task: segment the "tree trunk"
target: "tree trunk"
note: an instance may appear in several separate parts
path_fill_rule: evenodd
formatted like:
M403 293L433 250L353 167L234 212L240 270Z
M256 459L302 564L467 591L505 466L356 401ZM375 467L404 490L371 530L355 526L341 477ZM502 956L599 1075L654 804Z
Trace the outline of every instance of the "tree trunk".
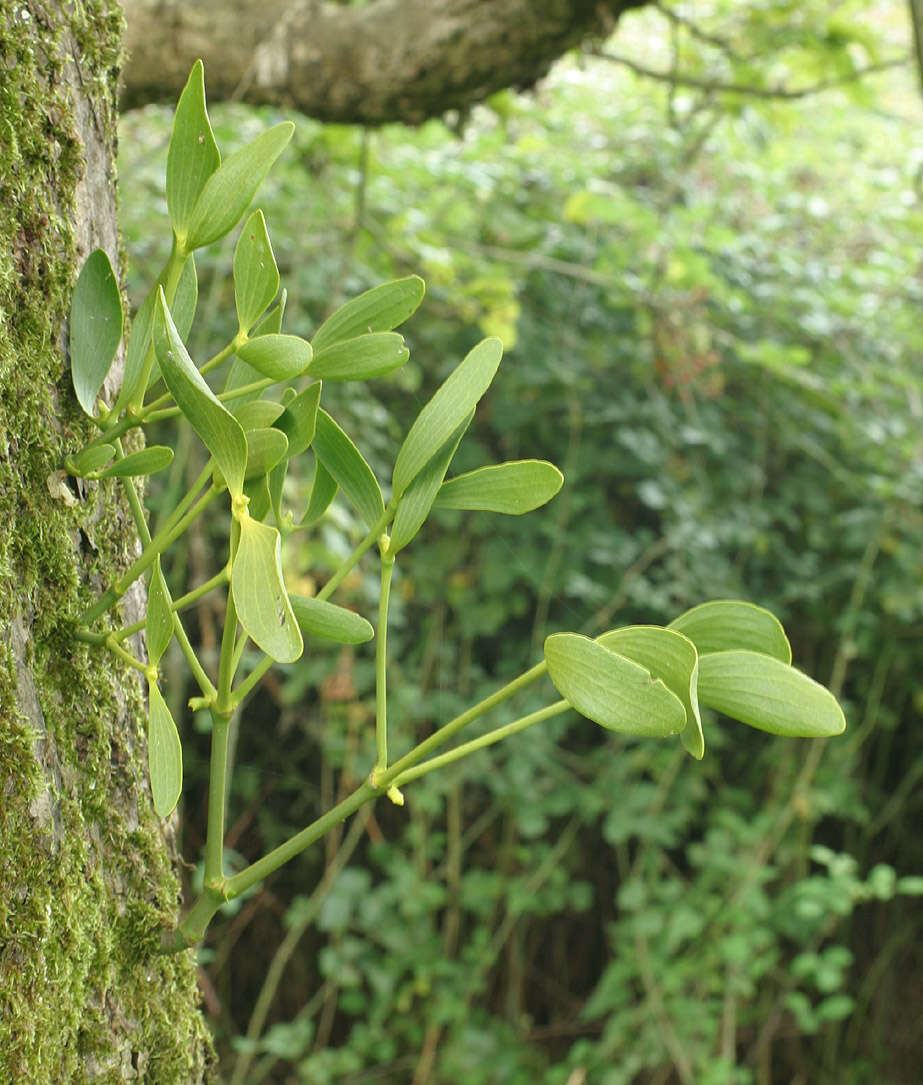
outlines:
M160 924L174 920L180 895L171 842L152 810L147 780L144 700L138 681L111 657L73 641L68 624L138 551L137 536L114 484L78 485L60 470L65 455L76 451L92 432L70 389L65 349L67 308L77 268L92 247L104 247L117 267L113 152L121 15L115 1L4 0L0 8L0 554L0 1082L35 1083L147 1081L167 1085L207 1080L212 1050L198 1006L195 969L189 954L166 958L154 954ZM144 600L137 594L125 600L125 619L135 620Z
M255 103L280 103L323 121L375 125L397 121L414 125L452 109L466 109L503 87L530 88L564 52L590 37L611 33L619 14L648 0L377 0L361 6L345 6L313 0L238 0L231 6L224 0L125 0L126 44L131 60L126 66L123 102L126 109L155 100L175 100L195 59L204 59L210 100L240 97Z

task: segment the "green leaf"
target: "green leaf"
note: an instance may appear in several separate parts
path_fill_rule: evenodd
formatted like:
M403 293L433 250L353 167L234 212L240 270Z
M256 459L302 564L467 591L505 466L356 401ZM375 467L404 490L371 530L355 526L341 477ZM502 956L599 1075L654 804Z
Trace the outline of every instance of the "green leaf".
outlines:
M424 281L416 275L380 285L367 291L348 302L326 319L312 338L312 345L316 354L340 341L352 339L365 333L389 331L404 322L418 308L425 291Z
M370 468L348 436L322 408L317 413L315 434L312 446L315 454L371 529L384 513L384 504L380 488Z
M336 481L324 466L321 461L317 459L313 483L308 505L300 524L304 527L309 527L317 523L326 511L336 495L339 487Z
M550 676L558 691L578 712L604 727L623 733L652 737L663 737L681 732L686 722L686 712L681 702L660 679L655 679L646 668L579 634L562 633L549 636L545 642L545 655Z
M247 333L270 304L278 291L280 278L262 211L257 209L246 221L235 250L233 269L235 300L240 332Z
M148 745L148 758L154 809L159 817L166 818L174 811L182 790L182 749L178 733L171 714L156 683L149 683L149 703L150 707Z
M119 286L107 255L102 249L96 249L89 256L79 274L72 298L70 320L70 351L72 380L77 399L84 411L92 417L98 394L108 373L122 337L122 308Z
M190 217L184 247L187 252L211 243L228 233L241 218L273 163L291 139L295 126L289 122L284 122L263 133L253 141L227 158L207 180L197 200Z
M697 696L698 655L694 645L688 638L674 631L657 626L631 626L608 632L597 638L598 643L647 669L655 678L659 678L682 702L686 715L686 722L681 734L682 746L699 761L704 756L705 744Z
M247 442L242 427L218 400L192 362L172 321L161 288L154 324L154 341L156 353L167 387L184 416L188 419L213 456L233 496L241 496L247 459Z
M173 636L174 627L171 597L162 572L160 556L157 555L148 586L148 600L145 627L149 662L156 667L164 654Z
M374 630L370 623L360 615L350 610L316 598L292 595L290 601L297 621L304 634L344 644L357 644L366 642L374 638Z
M288 437L289 447L288 456L291 458L299 455L310 446L314 438L319 401L322 387L321 382L314 382L289 402L274 425Z
M109 444L103 444L83 449L75 456L68 459L66 465L70 473L77 477L88 477L114 457L115 453L115 447Z
M487 390L498 368L502 353L502 344L498 338L487 338L470 351L422 409L407 435L398 453L393 472L393 490L395 497L399 497L423 467L451 436Z
M474 416L473 409L451 439L419 473L401 497L390 534L390 551L395 554L407 545L415 536L426 519L440 490L445 474L461 440Z
M172 462L174 455L173 450L165 446L153 445L126 456L122 460L117 460L103 470L98 473L97 478L144 476L151 475L165 469Z
M293 335L276 334L260 336L249 340L236 352L240 358L259 373L279 381L291 379L300 375L308 369L312 360L312 346L305 340Z
M778 619L767 610L744 601L712 601L692 608L675 619L667 627L683 634L694 643L700 655L727 650L744 649L762 653L789 664L792 658L790 644Z
M522 460L484 467L452 478L443 484L435 501L435 507L468 510L482 510L517 515L531 511L548 502L562 488L563 476L556 466L546 461L534 460Z
M115 413L119 413L132 397L141 378L147 353L151 343L154 310L160 288L165 281L165 268L133 319L126 351L126 361L123 381L116 404ZM180 338L185 342L193 321L197 300L197 280L194 260L190 255L183 265L171 313ZM155 364L151 373L151 383L160 375L159 366Z
M264 521L271 507L271 496L268 486L268 479L266 475L261 475L245 481L244 492L249 501L247 511L254 520Z
M195 206L209 178L220 167L220 155L210 124L206 108L203 63L198 59L193 66L175 112L166 168L166 192L168 209L174 233L181 237L185 235Z
M248 455L245 478L250 479L265 475L286 456L288 449L288 441L284 433L274 428L254 428L246 432Z
M401 335L391 332L379 332L360 336L330 345L315 354L310 369L310 375L333 381L366 380L390 373L404 364L410 356Z
M834 696L824 687L796 669L776 658L751 650L715 651L699 657L698 693L701 703L760 730L789 737L830 737L845 731L845 717Z
M282 404L269 400L256 400L248 402L232 405L230 411L239 422L245 432L255 429L273 426L285 410Z
M232 570L231 583L233 597L240 622L247 634L261 650L278 662L289 663L299 658L303 649L302 638L284 586L281 563L281 537L274 527L260 522L245 514L240 521L240 539Z

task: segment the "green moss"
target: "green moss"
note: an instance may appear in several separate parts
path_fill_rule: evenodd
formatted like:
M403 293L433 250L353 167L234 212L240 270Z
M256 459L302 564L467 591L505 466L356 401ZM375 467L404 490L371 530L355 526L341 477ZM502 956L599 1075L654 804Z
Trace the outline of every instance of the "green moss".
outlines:
M128 560L135 542L128 513L114 485L90 491L72 507L49 492L48 479L91 432L73 401L61 347L77 257L71 225L74 191L83 167L63 73L69 57L79 55L84 85L93 98L96 119L113 142L115 118L108 106L118 61L121 18L118 7L98 1L75 5L69 26L54 26L38 5L7 5L0 19L0 524L0 885L0 1082L146 1081L166 1085L206 1078L212 1051L198 1007L194 965L188 956L153 956L158 927L175 919L179 886L144 785L144 704L138 682L106 655L73 642L67 623Z

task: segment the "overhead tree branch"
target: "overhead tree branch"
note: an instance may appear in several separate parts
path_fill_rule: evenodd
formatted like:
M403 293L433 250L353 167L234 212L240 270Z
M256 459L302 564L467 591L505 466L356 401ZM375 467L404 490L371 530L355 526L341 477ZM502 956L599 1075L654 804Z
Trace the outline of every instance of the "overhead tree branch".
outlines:
M465 109L504 87L531 88L565 51L590 39L609 35L623 11L645 5L646 0L376 0L358 7L313 0L205 0L123 0L127 27L124 42L130 58L124 68L123 110L152 101L174 101L195 59L204 59L210 100L244 97L250 102L281 104L325 121L378 125L396 121L415 124L453 109Z

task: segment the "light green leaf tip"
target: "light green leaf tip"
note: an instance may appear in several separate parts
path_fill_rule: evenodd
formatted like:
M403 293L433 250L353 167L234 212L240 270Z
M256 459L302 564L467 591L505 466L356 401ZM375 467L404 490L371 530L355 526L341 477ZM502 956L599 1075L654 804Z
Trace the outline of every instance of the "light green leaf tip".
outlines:
M366 334L389 331L406 321L418 307L424 295L425 289L423 280L417 276L411 276L377 286L352 299L331 315L318 329L312 339L312 345L317 355L334 344Z
M695 644L700 656L718 651L744 649L762 653L789 664L792 658L791 647L780 622L770 611L748 602L732 600L714 600L689 609L666 627L682 633Z
M153 568L148 589L148 604L145 623L145 629L148 653L150 663L156 667L164 654L173 636L174 628L171 597L162 572L159 554Z
M168 209L174 233L182 239L185 235L196 203L208 179L220 167L220 155L207 114L204 81L204 68L201 60L197 60L193 66L175 111L166 169L166 192Z
M252 213L245 223L236 247L233 264L233 273L236 307L240 331L246 334L270 305L279 288L280 278L262 210L258 210Z
M444 482L435 501L435 507L468 510L480 510L515 515L527 513L547 503L561 489L564 479L559 469L549 462L531 459L486 466L455 477Z
M297 621L303 633L339 643L348 644L364 643L374 638L374 629L364 617L348 609L311 597L291 595L290 600Z

